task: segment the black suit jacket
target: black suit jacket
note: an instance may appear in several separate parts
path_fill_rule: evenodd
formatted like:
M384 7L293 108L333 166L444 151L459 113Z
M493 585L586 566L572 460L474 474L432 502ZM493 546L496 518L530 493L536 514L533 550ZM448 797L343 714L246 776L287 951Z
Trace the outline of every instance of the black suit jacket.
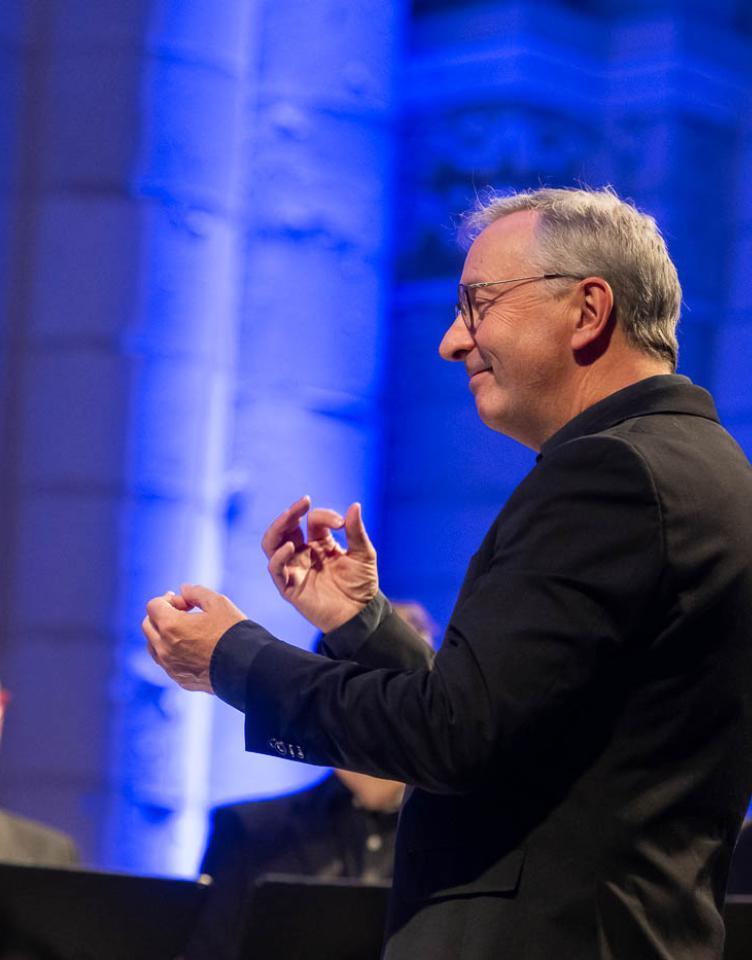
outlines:
M653 377L613 394L576 418L545 443L537 464L506 504L472 560L433 670L372 670L356 663L363 644L355 622L327 638L334 663L282 644L248 620L223 636L212 663L215 689L238 706L237 673L245 675L246 748L391 776L416 785L403 807L397 846L393 903L386 959L549 960L710 960L721 955L723 930L720 913L730 856L752 786L752 473L739 447L719 425L710 396L680 376ZM393 645L409 630L392 614L368 635L367 646Z

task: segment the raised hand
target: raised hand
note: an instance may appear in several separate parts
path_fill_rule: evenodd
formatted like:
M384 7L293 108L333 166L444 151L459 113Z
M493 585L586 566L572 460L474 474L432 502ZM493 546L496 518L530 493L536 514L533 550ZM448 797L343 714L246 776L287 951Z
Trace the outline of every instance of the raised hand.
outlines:
M170 592L148 601L147 614L141 624L151 656L178 684L186 689L211 693L210 666L212 653L219 639L234 624L245 619L245 614L226 597L200 585L183 584L180 595Z
M329 632L354 617L378 592L378 576L375 551L364 528L360 504L355 502L348 509L344 518L332 510L320 508L311 509L310 497L302 497L272 523L262 538L262 547L269 560L268 569L279 592L307 619L324 632ZM334 538L331 531L344 528L348 547L344 550ZM302 532L301 521L307 513L307 536Z

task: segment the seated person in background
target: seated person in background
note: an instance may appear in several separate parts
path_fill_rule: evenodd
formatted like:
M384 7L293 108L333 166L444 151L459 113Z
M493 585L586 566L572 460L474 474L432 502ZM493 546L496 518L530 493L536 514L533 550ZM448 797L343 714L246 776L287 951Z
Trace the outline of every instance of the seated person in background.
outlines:
M80 860L73 840L65 834L34 821L12 814L0 809L0 862L41 866L74 866ZM9 695L0 682L0 737L1 739L5 710L9 700Z
M403 783L336 769L312 787L278 798L231 804L217 808L212 815L212 830L200 871L213 877L214 884L186 955L186 960L237 960L241 948L245 916L255 882L262 874L279 873L313 876L323 879L348 878L370 882L391 881L398 812L404 791ZM436 627L426 610L416 602L392 603L393 608L425 641L425 647L414 651L416 669L431 661ZM378 666L390 666L380 650ZM323 643L318 639L315 652L326 653Z

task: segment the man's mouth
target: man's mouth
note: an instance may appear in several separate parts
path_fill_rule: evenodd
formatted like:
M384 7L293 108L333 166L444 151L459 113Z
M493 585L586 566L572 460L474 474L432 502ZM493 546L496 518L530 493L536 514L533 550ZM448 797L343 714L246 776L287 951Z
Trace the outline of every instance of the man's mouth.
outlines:
M483 375L490 372L490 368L485 367L471 372L469 370L469 379L468 383L469 389L474 391L475 387L481 382Z

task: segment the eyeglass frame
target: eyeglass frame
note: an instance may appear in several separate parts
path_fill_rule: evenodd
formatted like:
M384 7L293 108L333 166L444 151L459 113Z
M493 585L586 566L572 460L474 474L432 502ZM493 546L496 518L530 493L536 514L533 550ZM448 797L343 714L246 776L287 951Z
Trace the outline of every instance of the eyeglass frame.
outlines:
M474 338L480 326L480 321L476 326L473 316L473 305L468 290L504 284L528 282L555 279L566 279L581 280L586 278L578 275L564 274L547 274L493 281L481 281L468 284L458 283L458 301L455 305L456 314L461 316L470 335ZM467 306L466 312L462 310L463 299Z

